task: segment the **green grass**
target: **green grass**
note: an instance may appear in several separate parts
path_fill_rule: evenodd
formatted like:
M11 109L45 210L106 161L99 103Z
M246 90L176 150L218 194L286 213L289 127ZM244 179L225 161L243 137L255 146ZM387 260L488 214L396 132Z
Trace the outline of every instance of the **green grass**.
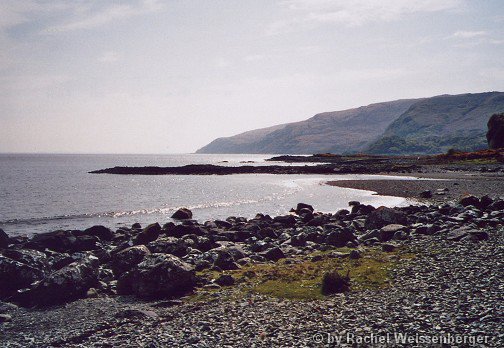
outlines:
M322 278L326 272L337 271L344 275L350 270L350 291L360 291L366 289L385 289L393 284L389 273L403 260L414 258L414 254L405 253L400 250L390 253L383 252L378 248L372 248L362 249L362 258L354 260L347 258L331 258L330 253L334 251L347 252L347 247L324 252L316 252L302 258L283 259L275 263L247 265L238 270L224 272L230 274L237 280L234 288L243 296L250 293L256 293L281 298L297 300L309 300L325 298L321 291ZM215 279L221 273L205 270L197 275L210 279ZM311 260L314 255L321 255L322 259L318 261Z

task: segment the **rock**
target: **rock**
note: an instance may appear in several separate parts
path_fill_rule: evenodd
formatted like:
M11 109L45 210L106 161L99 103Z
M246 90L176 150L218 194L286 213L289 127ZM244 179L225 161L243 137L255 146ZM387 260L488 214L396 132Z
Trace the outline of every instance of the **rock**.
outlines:
M235 279L230 275L221 275L220 277L215 280L215 283L221 286L230 286L234 285L235 281Z
M192 219L192 211L186 208L181 208L175 212L171 217L174 219Z
M18 308L19 307L12 303L4 302L0 301L0 314L4 314L8 312L17 310Z
M273 248L272 248L260 254L263 256L268 260L273 261L277 261L283 258L285 258L285 255L281 249L277 247Z
M489 238L489 234L485 231L478 230L474 230L470 232L470 239L473 241L477 241L488 240Z
M84 234L94 236L104 241L111 241L114 237L114 233L110 229L100 225L99 225L91 227L85 230L84 229Z
M150 250L144 245L138 245L123 250L115 254L112 258L111 267L115 275L118 276L127 271L131 269L144 260L145 257L151 254Z
M489 238L488 234L484 231L478 230L473 228L469 226L464 226L453 230L447 234L447 240L455 241L459 241L463 239L468 238L475 241L485 240Z
M125 273L119 278L117 286L118 293L123 294L133 294L141 298L161 298L181 295L192 290L196 284L196 278L192 267L175 256L168 254L153 254L145 256L145 259L131 270Z
M0 314L0 323L8 322L12 320L12 317L10 315L6 314Z
M493 114L490 118L487 125L488 127L488 131L486 135L490 150L492 149L504 148L504 112L499 114Z
M91 288L87 290L86 294L86 298L97 298L99 294L98 295L98 290L94 288Z
M495 201L489 206L488 205L488 209L494 211L500 211L504 210L504 200L500 199Z
M80 236L75 236L75 240L73 242L70 247L69 252L73 253L76 252L90 251L99 249L101 247L97 244L99 243L99 238L95 236L89 235L78 235Z
M6 248L8 246L9 242L9 237L1 228L0 230L0 249L2 248Z
M396 245L388 243L382 243L382 251L387 252L392 252L396 250Z
M295 225L296 221L296 218L292 215L286 215L284 216L277 216L273 218L273 222L279 223L284 225L291 226Z
M59 252L64 252L71 251L72 247L76 240L76 237L69 231L58 230L58 231L37 234L32 237L26 245L26 248L29 248L38 250L42 250L48 249Z
M12 294L17 290L28 287L33 283L44 278L45 274L42 270L12 259L2 255L0 255L0 298L4 298Z
M404 231L408 228L406 226L398 224L390 224L381 228L380 231L379 239L384 242L388 241L392 239L396 232L403 231Z
M14 299L24 306L44 306L64 303L71 300L85 297L89 289L98 283L98 273L99 262L97 258L90 256L66 266L59 270L52 273L34 285L28 290L20 293Z
M156 240L147 244L147 248L149 249L151 253L166 253L174 255L178 257L182 257L188 254L188 245L184 241L184 240L173 237L164 237Z
M397 209L385 207L382 206L376 209L369 214L366 219L365 225L366 229L378 229L390 224L396 224L407 225L407 217L405 213Z
M425 199L432 198L432 191L428 190L427 190L420 192L420 197L423 198L427 198Z
M476 197L471 195L463 198L459 201L460 204L465 207L467 206L471 206L478 207L480 203L480 200Z
M360 251L356 250L351 250L349 257L351 259L357 259L361 258L361 254Z
M229 250L226 249L216 250L216 257L213 263L213 266L218 268L222 270L232 270L237 269L239 268L237 264L234 262L237 260L232 254Z
M483 196L482 196L480 200L480 208L484 209L491 205L494 201L492 198L487 195Z
M158 222L153 224L151 224L146 227L135 237L134 242L135 245L145 245L151 242L156 240L159 236L161 232L161 227Z
M1 252L2 255L11 259L17 261L34 268L42 271L43 272L48 272L50 268L49 259L45 253L36 250L28 249L7 249Z
M311 205L303 203L298 203L295 211L296 211L299 215L302 209L306 209L310 211L309 212L313 213L314 212L314 208Z
M295 247L302 247L306 245L306 240L307 242L306 236L304 233L300 233L300 234L292 236L290 239L289 244Z
M349 228L342 228L344 229L338 228L334 229L332 225L326 225L324 229L326 231L332 231L327 234L325 239L325 243L337 247L341 247L345 246L349 242L353 242L357 239L353 233Z

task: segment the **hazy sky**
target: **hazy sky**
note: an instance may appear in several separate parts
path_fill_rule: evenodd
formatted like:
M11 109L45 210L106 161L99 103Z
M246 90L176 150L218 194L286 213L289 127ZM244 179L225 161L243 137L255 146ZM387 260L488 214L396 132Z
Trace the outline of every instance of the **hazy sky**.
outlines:
M233 135L242 131L305 119L319 112L339 110L393 99L497 90L504 91L504 0L265 0L95 1L63 0L59 1L0 0L0 152L158 153L192 152L217 137Z

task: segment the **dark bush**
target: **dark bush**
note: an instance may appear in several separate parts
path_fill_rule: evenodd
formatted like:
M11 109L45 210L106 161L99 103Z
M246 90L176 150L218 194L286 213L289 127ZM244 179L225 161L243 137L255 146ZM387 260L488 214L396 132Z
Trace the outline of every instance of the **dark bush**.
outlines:
M336 293L341 293L349 291L350 283L349 270L346 276L342 276L336 271L331 271L333 272L328 272L324 274L322 282L322 295L328 295Z

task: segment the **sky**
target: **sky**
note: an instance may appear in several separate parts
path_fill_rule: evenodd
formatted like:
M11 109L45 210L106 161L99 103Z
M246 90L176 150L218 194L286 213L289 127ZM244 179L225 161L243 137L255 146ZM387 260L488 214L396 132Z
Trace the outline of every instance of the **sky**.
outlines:
M341 110L383 101L439 95L504 90L504 0L239 0L190 0L68 1L0 0L0 152L109 153L191 153L216 138L273 125L303 120L321 112Z

